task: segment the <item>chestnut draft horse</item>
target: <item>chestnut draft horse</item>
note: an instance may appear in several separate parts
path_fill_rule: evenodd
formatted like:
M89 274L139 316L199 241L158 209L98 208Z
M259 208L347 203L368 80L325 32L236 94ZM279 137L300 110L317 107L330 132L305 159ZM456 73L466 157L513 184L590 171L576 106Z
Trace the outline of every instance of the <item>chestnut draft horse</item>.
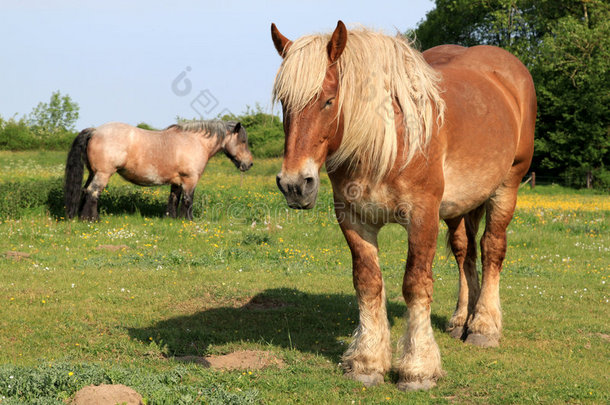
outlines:
M391 366L391 346L384 285L378 259L377 234L388 221L402 224L408 233L408 253L402 289L408 312L402 353L396 365L399 374L398 389L429 389L443 373L438 346L434 339L430 316L433 286L432 268L440 217L449 227L449 242L460 270L459 298L448 328L453 336L483 347L498 345L502 326L499 292L499 276L506 249L506 230L515 209L518 185L531 164L536 108L535 89L529 72L519 60L502 49L489 46L463 47L451 45L437 46L421 54L400 37L392 37L362 29L348 31L341 21L332 34L306 36L292 42L271 25L273 44L283 59L274 83L273 97L282 103L285 135L285 157L276 181L291 208L308 209L314 206L319 186L319 169L326 163L333 190L336 216L352 253L354 283L360 312L359 324L342 362L347 375L370 386L381 382ZM486 217L485 230L480 243L482 254L482 282L479 286L476 264L476 234L483 213Z
M214 120L206 121L183 121L162 131L149 131L121 123L108 123L96 128L89 128L81 131L74 141L68 155L65 176L65 204L67 217L72 218L78 214L82 191L83 161L90 173L84 187L84 198L80 215L80 219L98 220L97 204L99 195L115 172L134 184L146 186L170 184L171 188L167 211L167 216L176 217L178 205L182 196L180 215L192 220L192 207L194 190L210 158L218 152L222 150L242 172L252 167L252 156L249 149L246 130L239 122Z

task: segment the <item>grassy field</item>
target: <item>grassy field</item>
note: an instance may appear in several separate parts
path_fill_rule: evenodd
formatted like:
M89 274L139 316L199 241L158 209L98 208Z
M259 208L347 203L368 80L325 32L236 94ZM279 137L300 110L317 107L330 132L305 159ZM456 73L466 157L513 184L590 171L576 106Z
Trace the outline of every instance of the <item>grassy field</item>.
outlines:
M610 399L610 290L610 197L550 187L523 190L509 234L509 245L501 286L504 326L503 340L499 349L483 349L467 346L443 333L454 308L457 288L456 269L440 235L434 270L436 282L432 311L433 327L447 374L431 392L404 393L395 389L396 374L387 376L385 384L367 389L343 377L338 363L358 319L352 284L350 254L333 216L329 180L323 177L318 206L310 212L288 210L274 183L281 160L258 160L251 171L242 176L225 157L213 159L196 192L195 222L162 218L168 188L137 188L114 177L101 202L101 222L87 223L63 220L56 206L65 154L53 152L0 153L0 199L9 199L13 182L51 181L49 197L40 204L25 205L14 216L0 218L0 403L60 403L84 385L104 382L129 384L151 403L484 403L608 403ZM380 261L385 279L393 343L397 342L405 326L401 287L406 255L406 234L399 226L387 226L380 234ZM224 354L245 349L271 351L285 366L253 370L220 371L177 360L182 356Z

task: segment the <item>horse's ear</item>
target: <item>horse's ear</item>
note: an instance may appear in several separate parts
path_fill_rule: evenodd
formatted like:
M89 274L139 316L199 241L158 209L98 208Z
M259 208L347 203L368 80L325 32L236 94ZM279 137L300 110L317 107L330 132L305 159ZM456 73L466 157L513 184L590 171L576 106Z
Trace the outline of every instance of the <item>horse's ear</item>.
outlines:
M345 48L347 41L348 33L345 24L340 20L339 20L330 40L327 45L327 49L330 63L336 62L342 53Z
M271 33L275 48L281 57L284 58L289 48L292 44L290 40L281 34L273 22L271 25Z
M239 132L241 128L241 123L239 122L238 121L235 125L235 126L232 132L235 133L239 133Z

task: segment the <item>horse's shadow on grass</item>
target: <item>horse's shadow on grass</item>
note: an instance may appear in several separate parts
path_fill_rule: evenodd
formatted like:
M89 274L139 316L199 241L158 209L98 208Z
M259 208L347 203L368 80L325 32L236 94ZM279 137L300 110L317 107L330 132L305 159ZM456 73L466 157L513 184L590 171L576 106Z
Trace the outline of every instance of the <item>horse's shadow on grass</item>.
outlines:
M109 192L102 193L99 198L98 205L100 211L100 215L121 215L138 213L143 216L148 217L164 217L167 207L167 202L151 196L142 192L143 188L137 190L116 188L112 188ZM51 215L56 218L61 218L65 216L64 199L63 189L59 186L52 189L48 194L46 204ZM163 189L163 194L169 195L169 190L165 190L167 187Z
M193 356L205 356L212 345L242 344L246 342L275 346L323 355L335 362L340 361L340 357L347 347L346 337L351 335L358 322L357 302L355 296L342 294L313 294L287 288L268 289L253 297L243 305L210 308L191 315L180 316L157 322L149 327L128 329L132 338L148 343L153 341L162 348L166 357ZM392 325L405 313L405 305L390 301L387 308L390 324ZM443 329L447 321L446 318L432 315L433 328Z
M115 216L138 214L145 217L153 218L157 217L161 218L166 216L167 206L167 200L164 198L169 197L169 186L160 186L160 197L156 197L149 193L143 192L148 188L142 187L111 187L101 194L98 201L98 208L101 216L110 215L117 215ZM50 215L57 219L65 218L64 195L63 189L59 183L49 191L47 195L46 205L49 211ZM193 214L197 217L202 215L207 203L207 194L202 192L195 194L193 205Z

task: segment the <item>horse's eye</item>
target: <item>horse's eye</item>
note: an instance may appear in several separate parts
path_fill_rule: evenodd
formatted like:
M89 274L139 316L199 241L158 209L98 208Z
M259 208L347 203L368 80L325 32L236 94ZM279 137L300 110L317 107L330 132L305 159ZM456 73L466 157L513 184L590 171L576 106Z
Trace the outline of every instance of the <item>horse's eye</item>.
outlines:
M328 107L332 105L334 100L334 96L333 98L328 99L325 104L324 107Z

